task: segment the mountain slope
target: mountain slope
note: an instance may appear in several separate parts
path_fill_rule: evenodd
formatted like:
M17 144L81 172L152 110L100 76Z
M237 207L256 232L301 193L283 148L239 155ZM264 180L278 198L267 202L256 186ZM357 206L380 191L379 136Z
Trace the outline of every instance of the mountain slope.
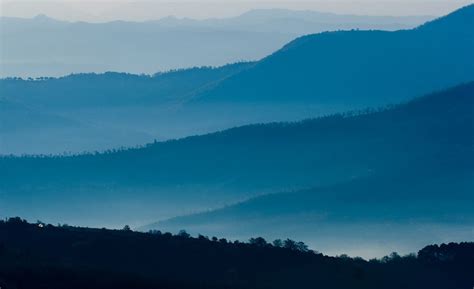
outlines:
M216 68L199 68L180 70L151 76L116 73L72 75L55 79L43 79L39 81L26 81L15 79L0 80L0 94L3 98L44 109L43 113L51 113L112 131L121 131L132 134L127 140L119 134L111 136L118 141L111 147L104 146L102 142L90 138L90 145L77 144L75 152L102 150L137 145L155 140L164 140L212 132L242 125L280 121L294 121L344 111L395 103L464 82L473 80L474 62L471 52L474 48L474 37L472 24L472 5L415 29L392 32L382 31L342 31L310 35L296 39L275 53L257 62L231 64ZM244 20L228 20L250 24L250 30L260 26L258 19L271 18L285 23L294 17L283 11L272 11L277 16L273 18L260 10L243 16ZM40 148L31 145L18 153L60 153L69 150L71 146L44 145ZM164 19L158 22L167 29L180 29L181 25L197 25L193 20ZM129 27L127 23L104 23L104 30L98 29L94 33L103 33L110 26ZM13 145L25 141L12 136L6 136ZM296 18L306 21L313 16L300 12ZM55 133L51 133L51 144L62 142ZM55 27L57 23L43 18L43 25ZM330 22L334 15L315 15ZM69 23L70 27L95 25L80 23ZM140 28L140 24L135 24L129 32ZM361 24L361 19L354 17L355 24ZM213 25L214 20L199 25ZM5 155L14 151L0 151ZM157 23L146 23L152 27Z
M72 129L79 124L73 122L73 121L56 116L42 113L36 110L21 104L0 98L0 133L23 131L26 126L31 126L32 129L37 129L43 127L49 127L57 125L62 125L70 129Z
M391 32L381 31L342 31L303 36L289 43L280 50L260 61L253 68L236 75L224 81L216 88L197 96L195 101L199 103L229 102L234 103L272 103L276 102L291 103L298 102L318 104L344 104L358 107L391 103L407 100L424 93L445 88L463 82L472 80L474 73L474 59L471 54L474 49L474 5L470 5L442 18L433 21L414 29Z
M55 78L42 78L31 80L16 78L6 78L0 80L1 97L45 109L61 109L68 110L80 108L98 107L103 108L121 106L144 105L152 105L183 101L200 89L222 80L254 65L250 62L241 62L216 68L208 67L197 67L161 73L157 73L152 76L110 72L99 74L92 73L76 74Z
M194 93L252 65L252 63L238 63L217 68L203 67L161 73L151 76L120 73L88 74L78 74L57 78L44 78L33 80L10 78L0 80L0 97L6 101L25 107L33 107L38 114L58 116L54 122L38 117L31 121L27 121L12 107L0 102L2 112L0 138L5 141L5 145L0 147L0 154L41 154L92 151L134 146L158 139L164 139L198 133L210 129L221 129L226 127L226 123L211 125L202 123L198 116L182 114L176 115L177 108ZM27 131L31 134L22 135L17 132L20 123L22 131ZM82 125L68 126L66 119ZM37 139L35 145L25 139Z
M407 253L424 243L431 243L449 240L453 241L470 240L474 238L472 227L474 223L473 205L474 173L472 169L468 173L456 171L451 174L445 170L434 172L427 169L417 174L411 171L395 176L384 177L379 175L332 186L325 186L307 190L265 195L219 209L174 218L139 228L146 231L151 229L177 232L183 229L194 234L198 233L234 239L246 239L257 233L268 239L284 239L290 237L296 238L332 254L346 253L371 257L397 250L403 253Z
M33 143L35 152L54 151L59 153L76 151L89 151L94 150L97 146L106 147L116 147L118 143L132 145L137 141L141 140L143 142L149 141L153 138L143 133L135 131L127 131L116 129L105 129L99 126L79 121L34 107L30 107L18 102L0 99L0 154L11 154L21 155L27 152L31 152Z
M112 222L116 225L131 217L137 224L197 210L214 207L260 193L338 184L359 178L408 174L422 177L448 173L448 176L465 175L472 172L474 160L472 131L474 130L473 110L474 83L469 83L452 89L434 94L385 110L352 115L336 115L301 122L246 126L211 134L152 144L145 147L101 154L89 154L66 157L0 157L0 191L2 211L6 214L21 214L35 218L60 216L69 223ZM87 216L83 216L84 209L88 211Z
M154 21L137 22L115 21L103 23L69 22L55 20L43 15L30 19L0 17L0 39L2 43L2 52L1 56L2 69L0 77L13 76L59 76L73 73L88 72L123 71L138 73L146 73L186 67L209 65L214 66L242 60L258 60L300 35L330 30L349 29L383 29L392 30L413 27L426 21L432 17L379 17L340 15L300 11L276 10L259 10L250 12L235 18L197 20L168 17Z

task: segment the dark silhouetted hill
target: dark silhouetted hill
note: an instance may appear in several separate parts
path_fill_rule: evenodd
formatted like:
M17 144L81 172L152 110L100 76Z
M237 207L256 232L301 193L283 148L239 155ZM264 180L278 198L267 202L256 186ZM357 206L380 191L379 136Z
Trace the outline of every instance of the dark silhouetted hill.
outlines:
M0 221L0 283L3 288L27 289L32 288L88 288L92 289L123 288L224 288L235 289L252 288L271 289L296 288L360 288L371 289L419 288L448 289L469 288L473 283L472 268L474 260L474 245L470 243L453 243L427 246L414 255L402 257L395 253L378 260L366 261L360 258L330 257L308 250L304 244L288 240L268 244L263 238L254 238L247 243L233 242L223 239L193 238L184 232L174 236L168 233L155 232L149 233L138 233L127 230L92 229L27 223L18 218L12 218L6 221Z

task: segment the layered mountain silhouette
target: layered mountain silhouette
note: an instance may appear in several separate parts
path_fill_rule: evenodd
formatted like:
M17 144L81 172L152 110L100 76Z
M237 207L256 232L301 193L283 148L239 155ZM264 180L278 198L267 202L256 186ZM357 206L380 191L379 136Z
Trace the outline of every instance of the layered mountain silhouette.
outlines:
M161 230L177 232L183 229L194 234L214 235L234 239L246 239L257 233L268 239L281 239L294 237L332 254L346 253L371 257L385 254L396 249L404 253L409 253L421 244L447 240L460 241L474 238L471 228L474 223L473 204L474 176L472 168L467 172L456 171L454 176L444 171L433 172L428 169L415 176L415 171L404 172L396 176L386 177L379 175L330 186L322 186L312 189L278 193L261 196L233 205L214 210L169 219L141 227L140 230Z
M395 195L403 196L402 201L447 200L463 200L464 204L472 204L472 196L465 191L473 185L469 180L473 171L473 104L474 82L424 97L402 105L383 110L331 116L300 122L245 126L211 134L152 144L140 148L97 154L88 154L65 157L4 157L0 159L1 176L1 210L8 215L20 214L30 218L41 218L53 221L59 215L63 221L71 223L118 224L117 215L125 216L138 224L151 220L218 206L262 193L289 191L313 187L325 188L354 182L354 192L348 191L349 196L366 191L361 200L378 197L389 200ZM380 187L393 188L377 191L369 182L367 191L358 181L377 179ZM434 180L445 180L445 186L440 186L430 196L431 184L438 184ZM406 198L405 190L414 193ZM451 187L449 194L443 188Z
M391 32L381 31L343 31L303 36L291 42L278 51L260 61L252 68L223 81L215 88L197 98L197 102L245 102L249 103L270 102L299 102L323 104L349 104L353 106L381 104L410 99L418 95L471 80L474 72L474 60L472 53L474 46L474 5L470 5L442 18L427 23L414 29Z
M433 18L424 16L408 17L385 17L342 15L305 11L275 10L252 10L240 16L231 18L198 20L169 17L152 21L138 22L116 21L104 23L69 22L56 20L43 15L30 19L0 17L0 36L2 48L0 77L13 76L33 77L44 76L59 76L71 73L89 72L122 71L151 74L159 71L187 67L210 65L214 66L242 60L257 60L278 49L292 39L305 34L344 29L379 29L390 30L411 28Z
M5 142L0 148L0 154L33 154L95 151L147 143L157 139L182 136L200 132L199 127L195 127L188 119L193 116L183 115L178 119L175 115L181 104L197 91L213 84L252 65L252 63L238 63L217 68L203 67L159 73L152 76L120 73L90 74L76 74L59 78L42 78L34 80L25 80L18 78L11 78L0 80L1 111L0 122L5 129L0 132L0 138ZM49 118L28 116L29 121L18 113L18 106L42 115L56 116L54 123ZM223 129L228 124L215 124L214 129ZM35 139L35 146L31 145L26 139ZM28 134L24 137L17 133L27 130ZM15 108L6 103L15 103ZM71 122L77 123L72 127Z
M474 84L470 83L445 92L428 96L390 110L325 122L321 120L314 121L311 133L319 137L318 144L311 142L312 154L298 146L298 152L303 156L323 154L332 160L314 159L306 171L296 172L317 179L332 171L334 166L341 170L339 177L345 174L350 180L328 185L320 185L312 189L265 195L234 205L208 212L175 218L148 226L142 229L158 229L175 231L185 229L191 232L235 238L247 238L257 232L266 238L283 238L294 236L311 244L321 246L325 251L341 253L341 248L356 254L366 254L380 243L408 251L422 243L444 240L448 236L459 240L473 238L471 227L474 221L472 192L474 188L473 150L474 138L470 132L474 131ZM357 164L367 166L365 171L361 170L356 173L350 170ZM309 171L320 167L322 171L314 174ZM293 172L294 168L286 165L287 170ZM279 175L274 178L279 181L283 176ZM354 173L349 178L348 172ZM275 160L277 166L282 165Z
M57 152L69 147L82 152L81 141L89 145L87 153L64 155L0 156L0 213L4 216L20 215L29 219L85 225L117 227L127 223L135 227L180 229L239 238L257 234L270 238L296 237L331 253L350 252L357 255L384 254L389 246L406 253L425 243L472 239L474 155L474 113L473 4L415 29L391 32L377 31L338 31L300 37L261 61L238 63L216 68L207 67L172 71L151 76L120 73L81 74L58 78L23 79L11 78L1 80L0 126L3 154L11 152L20 155L30 147L30 153ZM148 145L117 150L122 145L132 146L140 143ZM109 143L116 143L115 149L103 150Z
M34 106L42 109L41 113L50 113L100 128L103 136L116 141L115 147L138 145L155 140L164 140L211 132L241 125L279 121L292 121L350 110L386 105L408 100L417 96L472 80L474 73L474 59L471 55L474 48L474 31L472 23L474 6L471 5L414 29L391 32L383 31L340 31L310 35L298 38L266 58L256 62L239 63L216 68L189 69L160 74L153 77L114 73L74 75L56 79L27 80L5 79L0 81L0 94L3 99L28 106ZM88 146L61 144L61 135L50 131L50 140L44 140L29 148L19 145L22 149L3 149L0 153L5 154L13 153L18 154L61 153L65 151L104 150L110 147L100 139L90 137ZM4 135L13 144L24 141L12 135ZM124 132L137 137L123 138L114 131Z
M473 285L474 242L474 212L474 3L443 17L425 23L430 17L371 17L276 9L251 11L234 18L197 20L168 17L156 21L91 23L58 21L42 14L32 19L0 17L1 68L0 83L0 289L45 288L226 288L230 289L301 288L466 288Z
M176 103L183 102L200 90L254 65L252 62L241 62L216 68L208 67L199 67L177 70L151 75L138 75L126 73L107 72L102 74L89 73L79 74L72 74L64 77L54 78L40 78L32 80L17 78L6 78L1 80L2 95L6 98L29 104L42 109L62 109L66 111L79 108L102 108L122 106L155 105L172 102Z

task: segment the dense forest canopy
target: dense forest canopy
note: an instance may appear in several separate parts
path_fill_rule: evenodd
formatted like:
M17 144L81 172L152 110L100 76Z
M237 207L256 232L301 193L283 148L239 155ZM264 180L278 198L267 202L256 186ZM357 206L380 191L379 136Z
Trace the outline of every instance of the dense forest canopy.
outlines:
M304 244L289 240L280 240L270 243L261 238L254 238L246 242L233 241L202 236L192 237L184 231L176 235L154 231L147 233L132 232L127 226L122 230L92 229L67 226L53 226L42 223L30 224L17 217L0 222L0 287L5 288L25 289L34 288L47 289L64 288L147 288L227 288L231 289L258 288L312 288L316 287L331 288L358 288L373 289L418 288L451 289L468 288L473 284L474 243L454 243L428 246L413 254L402 257L395 253L381 259L367 261L360 258L351 258L347 256L329 257L307 249Z

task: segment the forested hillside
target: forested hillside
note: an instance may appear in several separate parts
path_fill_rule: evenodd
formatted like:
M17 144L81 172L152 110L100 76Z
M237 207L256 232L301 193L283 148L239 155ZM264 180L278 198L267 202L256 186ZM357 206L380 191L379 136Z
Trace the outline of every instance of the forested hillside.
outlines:
M156 231L148 233L138 233L127 230L90 229L65 226L52 226L41 223L29 224L18 218L14 218L0 222L0 284L3 288L28 289L33 287L41 289L78 288L102 289L115 288L221 288L238 289L250 288L271 289L310 288L319 287L339 289L346 288L382 289L415 288L454 289L469 288L474 280L472 274L472 266L474 262L474 243L455 243L427 246L414 255L402 257L395 253L379 260L366 261L359 258L352 259L346 256L334 258L310 251L304 244L290 240L276 241L271 244L261 238L254 238L245 243L201 236L194 238L183 232L177 235Z
M257 194L336 184L368 177L405 176L413 174L421 179L440 175L457 178L472 173L474 160L472 131L474 130L473 111L474 82L427 96L399 106L379 111L330 116L301 122L246 126L206 135L150 144L142 148L76 156L24 157L0 157L2 209L8 214L20 213L30 217L62 216L69 222L85 222L96 214L101 220L113 222L113 211L125 212L137 220L154 221L162 217L175 215L179 212L160 211L165 208L180 206L180 214L199 209L211 208ZM35 203L35 210L30 210L29 205ZM82 217L86 209L88 214Z

